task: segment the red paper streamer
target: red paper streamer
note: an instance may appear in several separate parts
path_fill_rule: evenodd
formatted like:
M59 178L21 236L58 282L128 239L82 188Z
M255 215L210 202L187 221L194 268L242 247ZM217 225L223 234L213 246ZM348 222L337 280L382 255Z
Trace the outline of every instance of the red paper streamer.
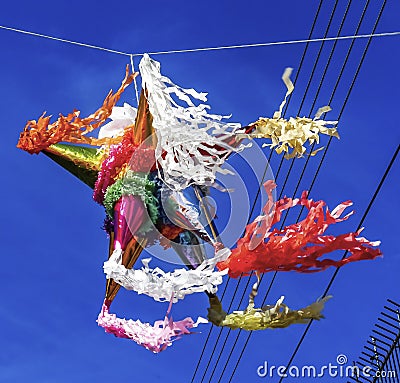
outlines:
M331 266L339 267L351 262L367 259L374 259L382 254L378 246L380 242L372 242L362 237L358 237L362 229L358 231L337 236L323 234L331 224L347 220L352 212L341 218L342 213L347 207L352 205L351 201L343 202L330 212L324 201L314 201L307 198L308 192L303 192L300 199L285 198L273 203L271 192L276 186L273 181L267 181L264 186L269 196L269 200L263 209L264 215L259 217L246 227L245 235L237 242L237 246L232 252L228 259L217 264L219 270L229 269L229 276L235 278L242 274L247 275L252 271L263 273L273 271L295 271L303 273L309 273L321 271ZM281 230L276 228L270 231L271 227L280 221L282 212L297 205L304 206L308 211L306 218L300 222L289 225ZM321 259L322 256L336 250L346 250L350 252L350 256L341 260ZM255 242L262 233L261 240L254 246Z

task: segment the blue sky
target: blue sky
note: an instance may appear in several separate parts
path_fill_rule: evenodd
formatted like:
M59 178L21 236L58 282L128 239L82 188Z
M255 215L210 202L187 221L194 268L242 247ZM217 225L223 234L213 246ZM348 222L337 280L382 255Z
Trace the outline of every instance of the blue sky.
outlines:
M19 134L28 119L37 119L45 110L50 114L66 113L77 107L86 116L98 107L109 89L118 87L130 58L0 30L3 129L0 157L3 165L2 280L0 378L1 382L106 382L110 379L140 382L190 382L209 329L204 325L200 331L177 342L165 352L155 355L131 342L106 335L95 321L104 295L104 278L102 267L107 251L107 239L101 229L104 211L91 200L91 190L42 155L31 156L15 148ZM196 2L180 1L116 2L88 1L30 2L24 1L3 3L0 24L134 53L307 38L319 2L209 1ZM357 214L331 231L337 233L355 230L400 139L397 117L399 77L399 37L386 37L373 40L340 121L340 141L333 140L311 194L312 199L325 199L331 207L347 199L352 199ZM323 365L335 361L338 354L346 354L349 360L356 359L386 299L399 300L398 276L400 253L398 242L399 186L400 167L397 159L364 224L366 238L382 241L383 259L348 265L340 271L330 292L335 296L326 306L324 320L313 324L294 362L298 366L309 364ZM270 116L277 108L286 90L280 78L285 67L298 68L304 44L224 51L153 56L162 63L162 71L180 85L208 92L213 113L232 114L232 120L247 124L262 115ZM253 333L232 381L263 381L256 374L257 367L267 361L274 365L286 364L304 329L301 324L286 329ZM285 294L288 306L296 308L309 304L322 294L333 272L329 270L312 276L280 272L269 294L269 304ZM328 102L350 43L344 40L338 43L314 107L312 103L333 43L325 43L300 114L313 115L318 107ZM122 290L112 308L118 315L152 321L162 318L167 306ZM337 118L367 40L357 40L331 105L330 119ZM314 43L309 46L287 114L297 114L321 43ZM306 159L296 160L284 189L283 185L290 163L286 161L277 175L280 158L274 154L270 165L276 176L277 192L292 196ZM208 302L204 293L188 297L172 309L174 318L205 315ZM376 32L398 31L400 4L389 0ZM221 354L221 360L212 379L208 370L204 381L218 381L235 337L229 336L224 352L220 351L226 333L225 329L210 364ZM323 37L335 1L326 0L323 4L312 37ZM364 6L363 2L353 1L341 35L353 34ZM358 33L370 33L382 1L372 1ZM219 333L214 328L194 382L200 381ZM308 188L322 155L310 159L298 192ZM228 381L246 338L242 333L221 382ZM348 1L339 1L328 36L335 36ZM223 302L227 306L237 284L230 281ZM266 275L260 290L259 304L273 275ZM127 88L125 99L134 104L134 88ZM237 308L244 287L242 282L233 306ZM249 181L249 196L255 196L254 185ZM298 211L288 216L288 224L296 219ZM219 212L222 216L227 207L221 204Z

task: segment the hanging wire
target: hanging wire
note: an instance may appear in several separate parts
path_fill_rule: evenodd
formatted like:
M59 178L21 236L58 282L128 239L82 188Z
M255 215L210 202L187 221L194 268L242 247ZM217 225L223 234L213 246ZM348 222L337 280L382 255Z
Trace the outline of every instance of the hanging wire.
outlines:
M306 43L317 42L330 41L341 40L358 39L363 38L393 36L400 35L400 32L382 32L384 33L372 34L352 35L332 37L317 38L311 39L304 39L285 41L269 42L263 43L259 43L236 45L223 46L213 47L197 48L178 50L148 52L149 55L176 54L177 53L189 53L207 51L212 51L232 49L248 48L257 47L263 47L281 45L299 44ZM138 53L134 56L141 56L145 53Z
M122 55L127 56L132 55L129 53L111 49L99 46L89 44L66 39L60 38L53 36L29 31L0 25L0 29L8 30L19 33L33 36L48 39L70 44L103 51L110 53Z
M134 80L134 84L135 92L136 96L137 106L139 106L139 99L138 88L136 78L135 76ZM135 74L134 57L131 53L130 57L130 61L133 74L134 72Z
M300 44L327 41L344 40L361 39L375 37L387 37L400 35L400 31L386 32L371 34L350 35L309 39L302 39L294 40L259 43L210 47L186 49L137 53L130 53L107 48L99 46L61 38L53 36L11 27L0 25L0 29L2 29L19 33L52 40L93 49L126 56L142 56L146 53L150 55L175 54L178 53L186 53L214 51L232 49L274 46Z

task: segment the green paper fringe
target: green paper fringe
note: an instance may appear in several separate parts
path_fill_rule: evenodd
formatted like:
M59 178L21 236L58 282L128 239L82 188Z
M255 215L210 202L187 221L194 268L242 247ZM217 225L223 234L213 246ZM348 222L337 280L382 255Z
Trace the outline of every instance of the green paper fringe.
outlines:
M105 194L104 203L103 202L107 214L112 220L114 217L114 207L117 201L124 195L130 195L139 196L145 204L149 214L150 220L146 220L139 230L139 234L143 234L151 230L153 226L151 223L156 224L158 217L158 201L154 194L156 186L154 182L149 179L146 173L137 173L130 171L128 171L125 177L116 181L116 182L108 187Z

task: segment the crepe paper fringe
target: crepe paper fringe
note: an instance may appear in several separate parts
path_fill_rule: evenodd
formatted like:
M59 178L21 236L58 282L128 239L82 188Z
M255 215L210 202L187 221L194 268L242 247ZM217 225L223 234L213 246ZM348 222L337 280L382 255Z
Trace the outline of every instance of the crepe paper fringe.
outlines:
M232 329L241 329L250 331L259 330L263 330L269 328L284 328L294 324L306 324L313 320L318 320L324 317L321 312L326 301L332 297L327 297L308 306L299 310L291 310L283 303L284 297L282 296L274 306L266 306L262 308L255 308L249 305L244 311L235 311L228 315L217 303L212 303L209 309L208 320L215 325L222 327L228 327Z
M171 80L160 73L160 64L145 54L142 59L139 66L143 85L146 91L150 111L153 117L153 126L156 132L158 142L155 154L158 168L162 171L162 177L160 171L160 177L172 189L181 190L193 184L202 185L213 185L217 173L229 174L229 172L221 168L228 155L233 152L238 152L244 149L246 145L231 145L225 141L241 131L241 124L221 122L226 116L208 114L207 109L211 108L205 104L195 105L191 99L207 102L206 93L199 93L192 89L184 89L174 84ZM181 106L173 98L178 98L186 107Z
M122 137L111 138L107 137L100 139L86 135L101 126L111 114L113 108L126 88L139 73L130 73L129 65L127 65L125 77L116 93L110 91L104 101L102 106L95 112L86 118L80 118L80 112L76 110L66 116L60 115L56 122L50 124L50 116L45 117L45 113L40 117L38 121L33 120L28 121L23 131L20 135L19 141L17 147L26 151L32 154L36 154L54 144L61 142L67 142L85 144L93 146L100 146L106 144L116 143L120 141Z
M132 155L137 148L138 147L131 143L124 137L123 142L110 146L109 153L106 159L102 162L100 171L94 189L93 198L98 204L103 204L107 188L114 184L120 174L127 168L127 164Z
M286 68L282 78L287 88L287 92L284 99L279 108L274 114L272 118L266 118L260 117L260 119L250 125L255 127L254 131L248 134L239 134L237 138L266 138L272 140L271 144L264 144L263 147L268 146L272 149L275 148L276 153L280 154L285 151L285 158L290 159L296 157L302 157L307 152L304 144L308 141L310 145L314 143L319 144L319 134L323 134L334 137L339 138L336 126L338 121L325 121L320 119L321 115L331 110L330 106L325 106L318 109L314 119L303 117L290 117L289 120L282 118L282 111L288 96L294 91L294 86L290 78L292 72L292 68ZM320 148L308 154L312 156L324 148Z
M143 267L140 269L127 269L121 262L121 252L114 251L110 259L104 263L104 269L107 279L112 279L126 289L135 291L139 294L144 294L151 297L155 300L161 302L169 301L173 295L173 303L183 299L187 295L200 292L216 293L219 285L223 282L223 275L227 274L227 271L218 272L214 270L214 265L210 265L204 263L194 270L181 269L177 269L172 272L165 272L161 269L157 267L152 270L149 266L150 258L142 259Z
M139 294L144 294L151 297L155 300L161 302L170 301L172 296L172 302L175 303L187 295L200 292L208 292L213 294L217 292L217 286L223 282L223 276L227 274L227 271L218 272L214 270L215 264L220 260L224 259L230 253L226 250L221 250L217 252L215 258L204 260L202 264L195 269L190 270L184 269L177 269L172 272L165 272L159 268L151 269L149 266L150 258L142 260L144 267L140 269L127 269L122 263L122 250L115 250L108 261L105 262L103 268L106 275L107 279L112 279L126 289L135 291Z
M118 200L124 195L132 195L140 197L145 204L147 208L151 222L148 221L143 224L139 232L143 234L151 229L158 219L158 202L154 194L155 185L153 181L149 180L147 175L143 173L136 173L128 171L127 175L122 179L117 180L116 182L107 188L103 204L109 217L114 217L114 207Z
M228 314L222 309L221 303L215 295L209 298L210 304L208 311L208 320L215 325L222 327L228 327L232 329L241 329L250 331L259 330L263 330L269 328L284 328L294 324L306 324L313 320L319 320L324 317L321 313L324 307L325 302L333 296L325 297L300 310L291 310L287 305L283 304L284 296L281 296L274 306L270 305L259 308L254 308L254 299L257 295L258 283L255 283L249 297L249 302L247 308L242 311L238 311Z
M171 317L168 317L171 307L171 303L164 319L165 320L158 320L152 325L149 323L144 323L139 320L123 319L117 317L116 315L109 313L110 301L105 300L97 320L98 325L103 328L108 333L114 334L118 338L130 339L154 353L158 353L164 350L168 347L172 345L173 341L180 339L183 335L193 334L189 330L203 323L209 323L206 319L199 317L195 323L192 318L188 317L180 321L174 322Z
M117 179L124 177L128 169L137 172L147 173L154 170L155 160L154 153L154 149L145 147L144 145L138 146L132 143L132 135L128 130L120 143L110 146L109 153L106 159L102 162L100 171L94 188L93 199L100 204L104 204L104 199L107 188L116 182Z
M332 235L323 235L329 226L348 219L352 212L341 218L341 214L347 207L352 205L351 200L339 204L331 213L328 208L324 209L327 204L323 201L314 201L307 198L307 192L303 192L301 199L284 198L274 203L271 210L271 198L263 209L264 215L260 216L247 226L244 237L238 240L236 247L226 261L216 264L219 270L229 269L228 276L236 278L242 274L247 275L252 271L263 273L273 271L295 271L305 273L309 273L321 271L331 266L339 267L351 262L376 258L382 254L379 248L374 248L379 245L380 241L372 242L362 237L358 237L362 229L356 232L343 234L336 237ZM271 227L280 221L282 212L297 205L304 206L308 211L306 218L300 222L289 225L280 230L276 228L270 231ZM350 252L350 256L341 260L319 259L324 255L336 250L345 250ZM258 236L262 235L260 243L255 246L251 246L255 232ZM268 192L277 186L271 181L267 181L264 186Z

